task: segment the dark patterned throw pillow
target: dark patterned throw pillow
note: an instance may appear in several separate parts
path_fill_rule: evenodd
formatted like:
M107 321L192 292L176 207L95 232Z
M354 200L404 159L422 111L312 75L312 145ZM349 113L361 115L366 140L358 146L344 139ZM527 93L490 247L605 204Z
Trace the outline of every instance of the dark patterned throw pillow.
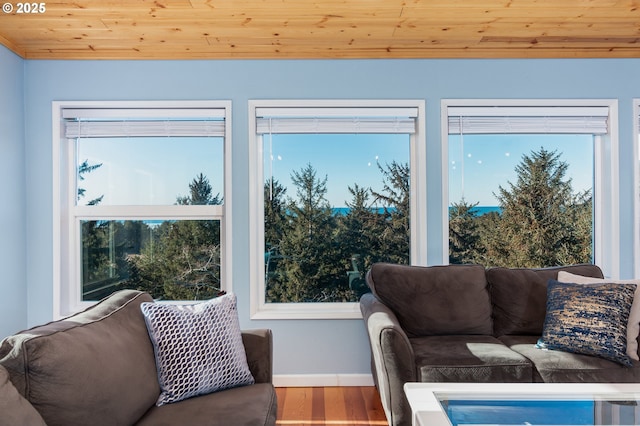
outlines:
M636 288L635 284L612 284L608 283L592 285L565 283L549 280L547 292L547 310L541 339L538 343L538 347L600 357L613 361L625 366L631 366L632 362L626 351L626 332L628 319Z

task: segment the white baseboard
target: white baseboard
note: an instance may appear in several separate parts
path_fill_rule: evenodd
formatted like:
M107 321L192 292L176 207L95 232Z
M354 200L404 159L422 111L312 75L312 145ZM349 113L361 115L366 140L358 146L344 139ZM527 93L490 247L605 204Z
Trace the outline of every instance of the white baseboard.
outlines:
M273 376L273 383L275 387L319 387L342 386L373 386L374 384L371 374L303 374L291 375L285 374L279 375L277 374Z

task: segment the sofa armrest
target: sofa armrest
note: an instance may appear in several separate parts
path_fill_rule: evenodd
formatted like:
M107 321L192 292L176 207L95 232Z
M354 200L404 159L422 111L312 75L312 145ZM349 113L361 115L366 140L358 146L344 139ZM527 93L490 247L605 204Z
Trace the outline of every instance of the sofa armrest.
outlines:
M272 331L269 329L257 329L253 330L242 330L242 337L245 348L246 355L249 368L254 378L256 383L272 383L273 349Z
M417 381L417 374L413 349L406 334L401 327L394 313L370 292L360 298L360 306L370 342L372 355L372 371L376 385L380 394L383 407L390 425L411 424L411 411L403 389L404 383Z
M0 419L0 424L5 425L18 425L41 426L46 426L44 420L34 407L21 395L11 382L9 372L0 364L0 413L2 413Z

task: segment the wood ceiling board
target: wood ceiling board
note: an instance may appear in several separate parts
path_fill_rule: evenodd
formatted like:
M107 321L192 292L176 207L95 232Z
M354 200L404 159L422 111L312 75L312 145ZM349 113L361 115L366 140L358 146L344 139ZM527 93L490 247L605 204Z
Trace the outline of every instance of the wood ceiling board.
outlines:
M583 52L572 49L555 47L545 48L539 46L515 47L513 41L503 45L495 43L496 48L487 48L443 47L436 44L421 49L396 47L391 46L382 54L379 48L371 49L364 48L342 49L338 51L310 49L301 53L301 49L295 49L295 53L290 53L288 46L273 46L269 49L242 50L241 48L209 49L203 50L187 47L182 50L171 48L169 59L272 59L276 57L283 59L329 59L334 58L343 59L366 59L375 58L398 59L447 58L455 59L464 58L584 58ZM44 50L31 52L29 59L121 59L121 49L113 50L98 48L93 51L86 49L49 52ZM597 58L619 58L638 57L636 49L606 47L608 48L592 49L588 57ZM155 49L147 50L141 47L128 59L156 59L167 56L166 51Z
M0 14L0 43L26 58L79 59L121 59L290 58L334 58L541 57L640 57L640 0L488 0L481 3L475 0L251 0L218 1L202 0L153 0L123 1L82 0L46 2L47 12L39 15Z

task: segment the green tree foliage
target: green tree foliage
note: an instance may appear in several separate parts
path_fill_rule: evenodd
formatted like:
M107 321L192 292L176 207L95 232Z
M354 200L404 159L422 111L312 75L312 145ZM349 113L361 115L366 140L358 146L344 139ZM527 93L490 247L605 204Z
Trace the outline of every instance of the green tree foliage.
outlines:
M288 207L290 226L278 244L281 257L280 264L282 273L281 280L277 283L273 282L271 293L277 301L306 302L337 301L347 289L337 286L339 276L345 271L341 263L340 252L335 240L336 219L326 198L326 187L327 177L319 180L313 167L309 164L299 171L293 171L292 181L296 187L296 200L289 202Z
M95 290L87 288L89 283L102 282L113 278L115 266L108 252L101 248L106 247L109 240L109 225L104 221L84 221L81 226L82 252L82 271L83 295ZM77 167L77 181L79 183L85 180L87 174L96 170L102 166L102 164L89 164L89 160L85 160ZM77 192L77 202L79 203L86 195L86 189L78 185ZM90 200L84 204L90 206L97 205L102 201L103 195ZM101 283L93 286L100 287Z
M481 263L485 250L481 243L480 231L475 209L479 203L470 204L463 200L457 203L453 203L449 211L449 262L454 264L477 263Z
M220 222L211 220L182 220L178 221L164 221L159 226L151 227L147 226L147 230L152 236L148 244L141 249L138 255L127 255L129 277L122 285L126 288L135 288L149 292L157 299L180 300L194 300L215 297L220 291ZM180 205L216 205L222 202L219 194L214 196L208 179L201 172L189 185L189 195L177 197L176 203Z
M381 252L380 236L384 233L389 213L380 211L371 200L373 198L371 189L354 184L354 186L349 186L348 190L352 197L351 201L345 201L348 211L344 217L338 217L338 241L340 241L343 259L351 259L351 270L347 271L348 284L353 293L353 299L358 300L361 295L369 291L365 281L365 273L374 262L382 261Z
M154 253L151 271L153 275L156 269L162 272L162 292L155 297L164 299L187 300L207 299L216 296L220 290L220 246L219 242L220 230L218 221L203 221L183 220L181 221L166 221L157 229L158 237Z
M336 213L327 200L327 176L319 178L316 171L310 164L292 173L296 197L288 198L284 187L278 181L267 181L264 188L265 218L266 297L269 302L355 302L366 289L363 273L376 261L409 263L409 165L394 163L385 166L378 165L383 181L383 189L377 193L356 184L348 188L352 199L346 201L347 213ZM220 224L216 221L200 221L182 220L148 224L142 221L91 221L84 224L87 271L87 288L131 288L147 291L156 299L203 299L216 296L220 289ZM177 205L213 205L223 203L220 194L214 195L208 179L200 172L190 184L188 195L176 197ZM83 170L91 171L97 169L86 163Z
M345 200L346 212L335 212L326 198L328 177L318 178L316 170L309 164L300 170L292 172L292 180L296 188L296 198L285 200L285 190L276 182L267 181L264 188L265 200L265 226L266 300L270 302L334 302L357 301L360 295L367 290L363 275L373 262L382 261L408 263L409 255L409 195L409 166L393 163L385 167L379 166L384 182L382 191L374 193L371 189L354 184L348 187L352 200Z
M351 201L345 201L348 211L345 216L340 218L338 225L338 230L339 240L342 245L342 249L347 258L355 258L359 270L365 270L370 266L372 262L377 261L378 238L379 234L383 232L383 226L384 220L378 212L370 200L372 196L370 188L364 188L355 183L354 186L349 186L348 190L352 197Z
M276 180L268 180L264 186L264 199L265 241L268 245L267 250L273 249L277 250L277 243L281 240L289 225L286 210L286 189Z
M288 232L290 225L287 213L287 207L285 198L286 190L277 180L268 180L264 186L264 228L265 250L265 278L266 300L278 300L281 290L284 277L280 263L282 256L280 249L280 243L284 235Z
M327 199L327 176L320 178L310 164L291 174L296 196L289 198L286 189L276 180L264 182L266 302L355 302L365 290L364 273L375 262L409 263L410 237L410 177L408 164L393 163L384 165L378 164L382 183L380 192L355 184L348 187L351 199L345 200L346 212L335 211ZM591 260L592 201L590 192L573 194L570 179L565 178L567 166L557 153L542 149L525 156L516 168L517 180L497 189L501 211L477 216L476 205L462 201L453 204L449 212L450 263L480 263L488 266L535 267L587 262ZM204 299L217 296L220 290L220 222L210 220L168 220L157 224L148 224L141 221L86 221L82 223L84 289L89 296L98 294L101 288L132 288L149 291L155 299ZM219 194L214 195L208 179L201 172L190 182L188 195L176 197L177 205L216 205L224 202ZM83 175L99 168L84 161L78 172ZM78 199L84 198L84 190L78 189ZM90 201L94 205L102 201L100 197Z
M93 282L106 279L110 277L111 264L108 250L106 250L108 239L108 223L101 221L83 221L81 227L81 236L83 244L82 261L82 267L83 283Z
M509 249L505 242L498 233L499 226L502 219L500 213L494 211L476 217L474 221L479 226L477 227L480 240L479 245L482 251L472 258L482 259L476 262L487 266L506 266L502 259L506 259L509 255L508 251Z
M199 173L189 185L190 193L188 196L181 196L177 197L176 204L181 205L218 205L222 203L219 193L214 196L212 194L213 191L210 183L203 173Z
M571 180L565 178L568 164L560 160L560 154L541 149L523 157L522 162L515 167L518 175L516 184L509 182L507 188L499 187L497 196L502 210L502 219L498 228L498 234L507 250L507 258L503 260L510 266L525 267L553 266L574 263L589 262L590 258L583 258L584 249L581 245L586 238L579 235L576 222L578 212L586 213L586 209L579 209L572 189Z
M501 214L494 213L471 219L468 213L464 219L453 217L450 228L450 258L456 261L479 261L488 266L523 267L541 267L590 262L592 255L592 201L590 192L575 194L570 180L565 177L568 164L560 160L560 154L542 149L524 156L516 167L517 181L507 183L506 187L500 186L496 195L501 209ZM471 245L463 246L461 235L470 239ZM452 212L458 213L461 204L465 207L464 202L454 206ZM471 250L460 256L465 247Z
M84 181L86 174L96 170L97 169L102 166L102 163L90 165L86 159L78 167L78 181ZM99 204L102 200L104 195L98 197L87 202L86 205L95 205ZM78 201L85 197L86 189L78 187L77 191Z
M101 221L81 221L82 247L82 274L83 292L89 300L104 297L128 275L128 256L140 253L141 248L147 245L149 238L148 226L140 221Z
M572 231L575 242L574 246L563 255L568 259L561 264L578 263L588 263L592 261L593 255L593 201L591 191L585 191L574 196L574 201L571 207L568 211L569 219L573 225ZM560 255L559 260L564 259Z
M380 241L379 261L383 261L401 264L409 264L410 240L410 169L407 163L402 164L395 161L384 166L377 164L382 176L383 188L381 192L372 192L376 202L386 207L385 214L385 224L379 237Z

